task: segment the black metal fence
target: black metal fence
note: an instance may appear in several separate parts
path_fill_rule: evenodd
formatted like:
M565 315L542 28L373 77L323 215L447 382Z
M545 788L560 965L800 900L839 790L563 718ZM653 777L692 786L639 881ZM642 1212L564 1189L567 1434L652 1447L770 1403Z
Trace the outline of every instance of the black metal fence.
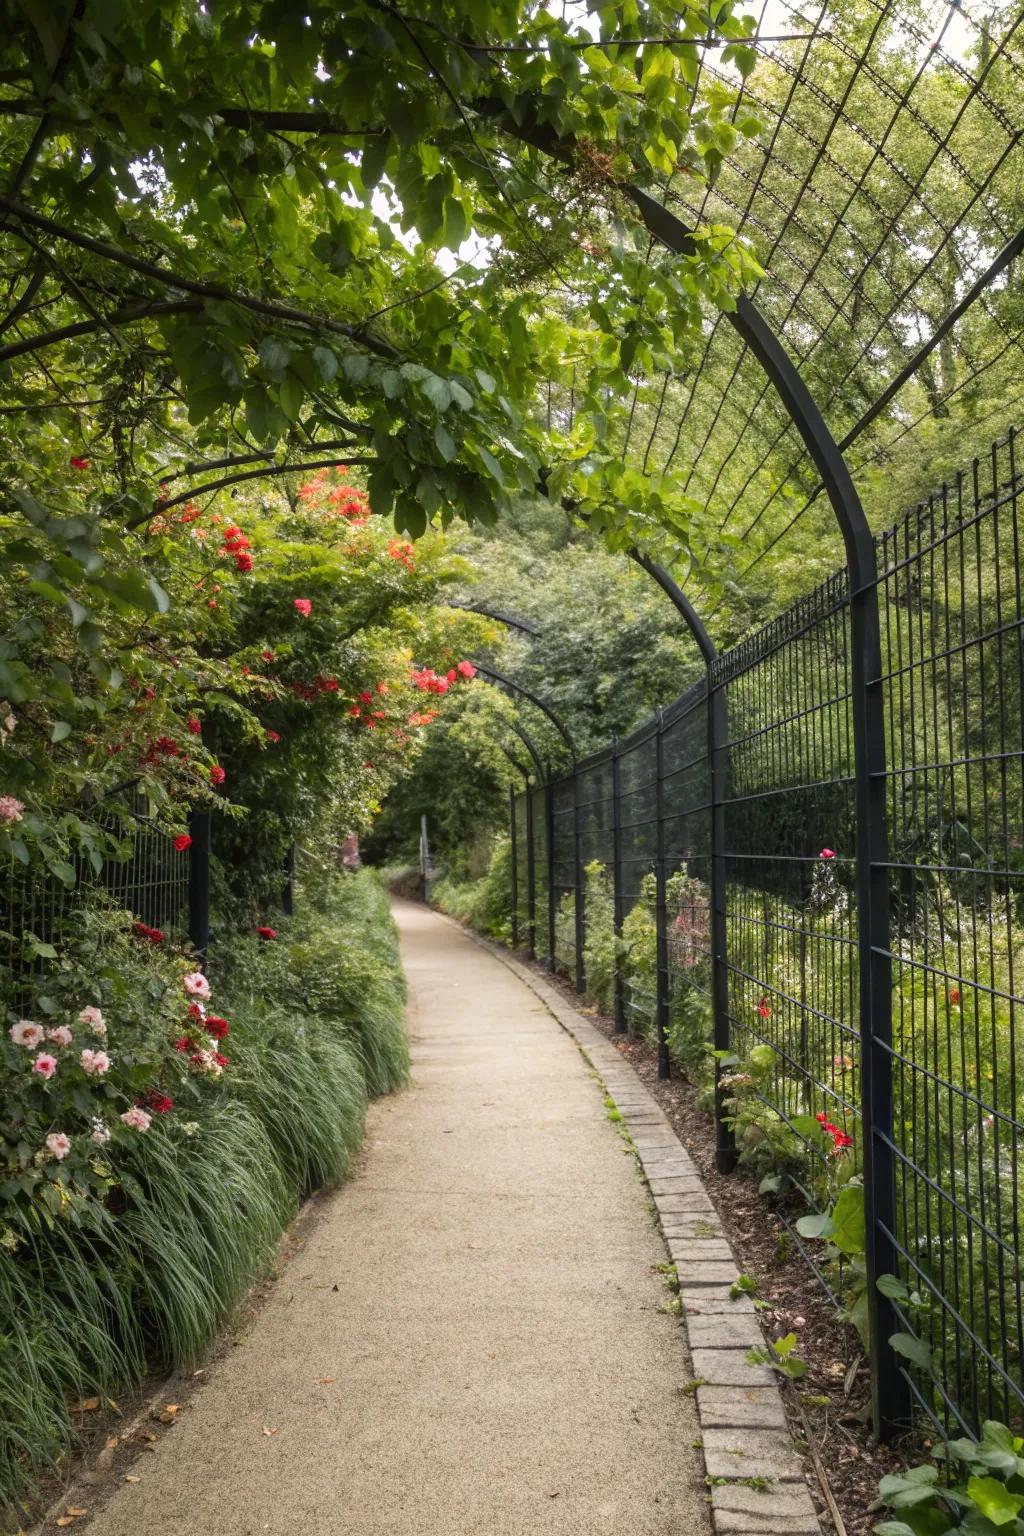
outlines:
M91 896L125 910L140 924L165 933L169 938L189 941L202 963L209 941L210 907L210 816L195 812L190 819L191 846L178 851L173 840L137 808L123 821L105 820L100 824L121 844L121 856L105 858L96 869L84 858L74 861L74 883L66 882L36 865L30 867L11 859L0 885L0 994L7 1010L21 1011L29 1006L34 976L55 956L72 912Z
M804 1254L858 1318L873 1320L870 1348L880 1425L890 1434L922 1411L944 1430L974 1429L985 1417L1024 1422L1024 1331L1020 1229L1024 1197L1024 1034L1024 642L1019 505L1023 490L1012 434L876 540L877 580L853 602L842 572L709 667L672 707L559 779L511 799L515 936L613 1009L617 1026L654 1033L664 1074L673 1059L699 1078L714 1046L719 1160L727 1169L739 1153L762 1173ZM834 1213L831 1244L800 1235L795 1223L803 1211ZM881 665L864 667L860 607L879 626ZM871 694L875 716L862 762L854 751L854 716ZM730 1121L740 1106L741 1145L735 1148Z

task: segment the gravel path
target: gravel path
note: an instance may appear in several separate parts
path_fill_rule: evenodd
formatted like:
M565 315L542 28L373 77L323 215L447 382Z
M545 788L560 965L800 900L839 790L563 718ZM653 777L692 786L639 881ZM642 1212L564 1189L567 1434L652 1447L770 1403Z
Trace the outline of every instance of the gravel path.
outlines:
M341 1536L587 1536L627 1531L633 1536L707 1536L710 1531L694 1403L681 1390L691 1374L677 1323L659 1310L666 1294L656 1267L667 1259L636 1166L604 1112L601 1093L578 1050L533 993L506 967L447 922L418 905L396 904L409 985L414 1074L409 1091L372 1106L367 1146L356 1175L329 1200L249 1332L215 1369L154 1453L135 1464L140 1481L121 1485L89 1527L89 1536Z

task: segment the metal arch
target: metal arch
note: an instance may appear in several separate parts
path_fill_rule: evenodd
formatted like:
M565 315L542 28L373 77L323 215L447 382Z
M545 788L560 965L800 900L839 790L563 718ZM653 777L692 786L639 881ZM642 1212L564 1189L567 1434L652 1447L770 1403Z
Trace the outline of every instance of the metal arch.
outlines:
M574 772L577 764L577 754L572 737L567 728L550 706L543 700L524 686L474 659L474 664L478 673L492 683L509 690L526 698L542 711L558 731L569 750Z
M463 611L480 614L533 637L538 636L541 632L539 626L530 621L508 615L480 604L450 602L446 606Z
M703 622L690 601L671 575L664 567L634 547L629 552L630 558L648 573L661 586L682 616L695 641L708 668L717 658L718 652Z

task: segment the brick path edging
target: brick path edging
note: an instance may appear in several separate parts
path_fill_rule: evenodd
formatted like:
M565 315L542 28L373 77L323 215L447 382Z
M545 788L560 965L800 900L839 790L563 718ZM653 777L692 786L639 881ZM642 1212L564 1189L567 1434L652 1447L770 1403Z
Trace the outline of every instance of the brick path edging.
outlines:
M769 1367L747 1363L747 1351L765 1343L749 1296L730 1297L730 1288L740 1275L737 1264L696 1166L662 1110L622 1054L552 986L501 946L464 930L520 978L577 1044L618 1110L650 1189L670 1258L675 1266L696 1387L696 1400L715 1536L821 1536L821 1526L806 1483L802 1460L793 1445L775 1375Z

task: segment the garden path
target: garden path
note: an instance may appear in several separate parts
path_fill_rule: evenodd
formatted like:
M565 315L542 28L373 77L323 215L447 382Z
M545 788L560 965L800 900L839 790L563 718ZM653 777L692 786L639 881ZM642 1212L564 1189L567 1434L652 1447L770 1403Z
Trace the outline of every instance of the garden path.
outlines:
M667 1258L635 1166L604 1112L601 1092L578 1049L539 1000L506 966L450 923L416 904L395 904L410 992L409 1023L414 1063L411 1089L371 1107L366 1148L354 1177L321 1205L294 1257L245 1336L217 1367L155 1451L134 1466L139 1482L121 1485L90 1527L88 1536L349 1536L570 1536L627 1530L631 1536L703 1536L710 1531L693 1403L681 1390L690 1373L677 1323L659 1310L666 1294L655 1267Z

